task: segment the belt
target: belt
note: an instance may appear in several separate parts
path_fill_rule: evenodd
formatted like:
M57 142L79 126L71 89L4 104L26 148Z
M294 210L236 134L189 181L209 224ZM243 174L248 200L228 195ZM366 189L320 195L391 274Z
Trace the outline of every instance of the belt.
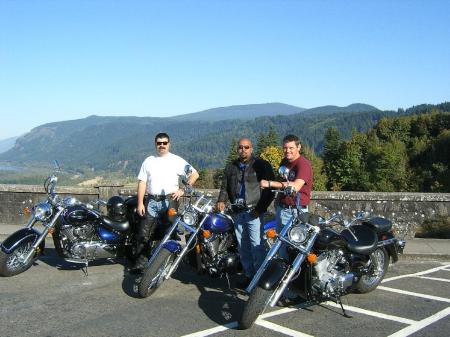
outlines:
M290 208L294 208L297 206L293 205L290 205L282 203L280 203L277 205L281 208L286 209L292 207ZM308 207L306 206L300 206L301 209L305 209Z
M168 199L168 196L166 195L149 195L149 198L158 202L161 201Z

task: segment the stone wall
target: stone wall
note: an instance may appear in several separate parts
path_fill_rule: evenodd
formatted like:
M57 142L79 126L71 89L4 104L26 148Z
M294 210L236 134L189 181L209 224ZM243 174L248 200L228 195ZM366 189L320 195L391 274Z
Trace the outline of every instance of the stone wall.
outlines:
M352 212L362 210L369 211L376 215L387 217L393 221L399 235L406 238L414 237L416 231L423 222L428 219L437 219L450 216L450 194L426 193L393 193L371 192L332 192L318 191L313 193L309 211L324 215L339 211L346 215L351 216ZM45 200L45 193L42 186L26 185L0 185L0 224L19 225L26 223L26 217L19 215L21 209L26 205L31 205L41 200ZM117 194L125 196L136 194L134 189L124 189L122 185L99 186L86 188L76 187L58 187L56 191L62 195L72 195L84 202L99 199L107 200L111 196ZM217 190L208 190L213 196L217 196Z

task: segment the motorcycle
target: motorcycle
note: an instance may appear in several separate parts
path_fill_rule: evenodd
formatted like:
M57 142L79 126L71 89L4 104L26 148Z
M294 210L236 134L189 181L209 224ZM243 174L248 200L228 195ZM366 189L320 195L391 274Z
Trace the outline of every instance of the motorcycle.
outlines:
M45 251L45 239L48 234L52 235L56 252L60 257L69 262L82 264L86 269L85 274L90 261L101 259L113 259L119 257L126 257L132 260L135 256L134 252L135 228L140 219L136 212L137 202L137 196L131 196L124 199L119 196L113 196L106 202L99 199L93 203L83 203L71 196L62 197L55 192L58 179L57 174L52 174L45 181L44 186L47 196L46 200L35 205L30 211L31 215L25 227L13 233L0 244L0 276L7 277L17 275L29 269L35 260ZM107 207L107 215L103 215L99 210L94 208L95 205L102 205ZM44 230L40 231L33 227L37 224L42 224ZM59 166L55 160L55 164L59 170Z
M237 272L240 262L234 230L234 223L231 217L224 213L213 212L213 200L204 193L196 191L191 187L185 186L187 202L183 210L176 218L164 237L154 251L144 269L142 277L138 285L138 292L141 297L147 297L153 294L165 280L169 279L184 258L186 257L199 272L205 272L212 277L219 277ZM185 232L186 243L182 245L180 241L172 238Z
M385 218L373 217L364 212L359 212L352 221L346 221L340 213L335 214L326 220L316 215L302 212L297 198L297 205L291 209L292 215L289 221L278 234L272 227L267 230L265 236L270 249L263 262L246 290L249 295L239 322L239 328L244 329L250 328L257 318L261 314L269 307L274 307L287 289L309 303L318 303L328 300L338 302L347 317L340 297L350 292L367 293L374 290L381 282L387 272L390 260L395 263L398 259L398 254L403 252L405 242L396 238L392 231L392 222ZM280 167L279 174L287 180L288 168ZM286 189L273 192L290 194L294 191L288 186ZM341 231L334 228L336 224L344 227Z

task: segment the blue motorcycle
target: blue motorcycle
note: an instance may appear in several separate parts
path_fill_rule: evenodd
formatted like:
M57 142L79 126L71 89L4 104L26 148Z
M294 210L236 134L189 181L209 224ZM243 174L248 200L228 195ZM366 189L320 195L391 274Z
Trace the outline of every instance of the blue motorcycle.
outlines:
M184 209L176 218L164 237L154 251L144 269L143 275L138 285L138 292L141 297L147 297L153 294L161 285L164 281L169 279L186 256L192 262L199 272L205 272L214 278L234 273L239 269L240 263L232 218L226 214L214 212L212 199L204 193L196 191L186 186L187 200ZM181 233L185 234L185 242L175 239Z
M51 233L57 254L68 262L77 263L87 268L90 261L101 259L114 259L120 257L134 258L134 249L135 231L140 218L136 212L137 202L136 196L127 197L113 196L107 202L98 200L93 203L83 203L71 196L62 197L54 191L58 180L57 175L53 174L46 179L44 186L47 196L47 200L37 203L30 211L30 217L25 227L20 229L6 238L0 246L0 276L10 277L19 274L30 268L33 263L45 250L45 238ZM103 205L107 207L107 214L103 215L99 210L94 208L95 205ZM36 224L42 224L43 231L34 228Z

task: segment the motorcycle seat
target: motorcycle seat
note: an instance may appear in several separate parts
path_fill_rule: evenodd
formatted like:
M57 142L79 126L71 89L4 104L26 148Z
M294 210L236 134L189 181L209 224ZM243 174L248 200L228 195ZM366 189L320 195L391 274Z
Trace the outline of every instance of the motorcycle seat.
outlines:
M373 228L377 233L381 233L390 231L392 228L392 222L388 219L380 217L374 217L362 223L365 224Z
M103 217L103 222L105 225L111 229L119 232L123 232L128 230L130 226L129 222L127 220L119 222L120 221L115 221L108 217L108 216L104 216L106 217Z
M377 248L378 239L376 233L371 229L366 226L360 225L355 225L348 229L342 230L341 234L345 239L347 243L347 248L352 252L364 255L368 255L372 252ZM357 239L352 235L353 232ZM351 229L352 233L350 233Z

